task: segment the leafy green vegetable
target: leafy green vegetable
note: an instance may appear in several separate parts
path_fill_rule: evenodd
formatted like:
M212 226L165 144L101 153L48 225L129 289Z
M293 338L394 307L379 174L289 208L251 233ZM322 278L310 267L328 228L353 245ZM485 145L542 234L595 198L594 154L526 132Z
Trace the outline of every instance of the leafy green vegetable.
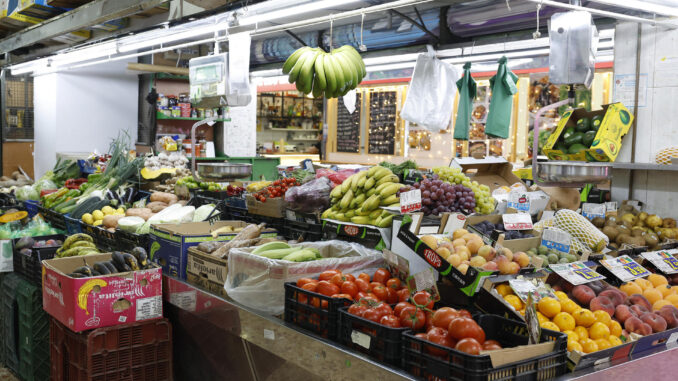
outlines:
M416 162L411 160L408 160L398 165L397 165L384 161L378 164L381 166L387 168L392 171L396 175L401 176L405 170L415 169L419 168Z

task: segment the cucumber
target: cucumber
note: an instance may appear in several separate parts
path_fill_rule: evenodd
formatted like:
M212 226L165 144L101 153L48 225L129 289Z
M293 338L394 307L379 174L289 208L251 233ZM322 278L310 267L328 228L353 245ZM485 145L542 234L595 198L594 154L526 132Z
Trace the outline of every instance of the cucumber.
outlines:
M570 147L575 144L581 144L582 142L583 137L583 133L579 132L575 132L575 133L571 135L567 138L564 140L564 144L569 147Z
M582 140L582 144L587 147L590 147L596 136L597 132L593 130L591 130L584 133Z
M576 125L576 131L584 133L590 129L591 122L589 118L584 117L577 120Z
M597 115L591 118L591 130L595 131L599 131L598 130L602 124L602 123L604 116L605 115Z
M583 150L585 150L589 148L585 146L582 144L576 143L572 145L569 148L567 153L570 154L576 154Z

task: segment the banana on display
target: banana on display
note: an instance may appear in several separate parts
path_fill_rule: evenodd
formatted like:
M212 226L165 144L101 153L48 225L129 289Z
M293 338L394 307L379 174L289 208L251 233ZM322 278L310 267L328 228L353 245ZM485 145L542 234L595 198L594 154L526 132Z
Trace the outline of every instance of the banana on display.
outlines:
M335 98L343 95L356 88L366 75L365 65L359 53L351 45L344 45L328 53L319 48L302 47L290 55L283 65L283 73L288 76L289 82L295 84L297 90L306 94L312 93L314 97L318 98L323 96L327 98Z

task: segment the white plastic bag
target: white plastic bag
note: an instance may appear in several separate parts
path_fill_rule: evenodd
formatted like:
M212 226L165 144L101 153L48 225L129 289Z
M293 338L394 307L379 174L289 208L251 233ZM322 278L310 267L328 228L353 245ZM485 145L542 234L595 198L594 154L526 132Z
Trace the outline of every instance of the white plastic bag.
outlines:
M458 69L435 58L435 53L429 45L428 52L418 56L408 92L400 114L402 118L436 132L447 128L453 111L454 101L457 90L456 83L460 75Z
M229 106L245 106L249 104L252 98L249 83L250 57L249 53L245 54L243 52L250 52L251 37L249 32L243 32L229 35L229 52L228 84L229 94L225 97Z
M232 249L228 258L228 273L224 288L229 296L243 305L268 314L279 315L284 312L284 283L293 282L304 277L316 278L322 271L330 269L337 269L345 273L362 272L373 273L378 267L385 267L381 252L366 248L360 244L336 240L304 243L299 246L317 248L325 259L306 262L294 262L272 259L250 254L254 247Z

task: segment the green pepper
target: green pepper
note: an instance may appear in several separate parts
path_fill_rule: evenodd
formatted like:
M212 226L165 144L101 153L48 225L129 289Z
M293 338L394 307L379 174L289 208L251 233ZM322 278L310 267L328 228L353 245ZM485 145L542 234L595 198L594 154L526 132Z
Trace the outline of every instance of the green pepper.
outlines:
M89 186L89 182L84 182L86 183L81 184L79 188L79 190L83 192L87 189L88 189L90 185Z
M98 173L94 174L89 174L87 178L88 182L89 183L93 183L98 181L102 176L102 174L101 173Z

